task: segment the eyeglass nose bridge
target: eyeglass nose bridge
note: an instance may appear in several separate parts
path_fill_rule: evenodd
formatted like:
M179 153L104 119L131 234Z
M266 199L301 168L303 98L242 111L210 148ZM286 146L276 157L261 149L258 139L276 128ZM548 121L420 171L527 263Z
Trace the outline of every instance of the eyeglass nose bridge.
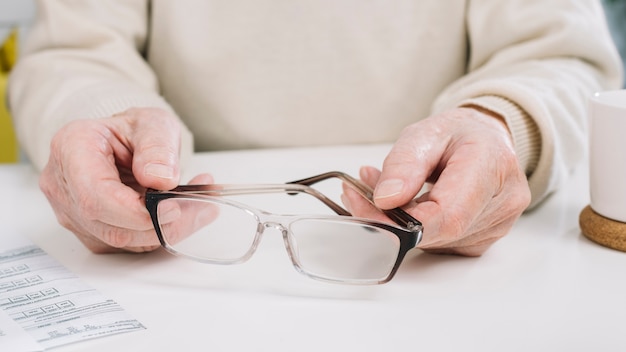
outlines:
M286 226L279 222L275 221L265 221L260 224L264 233L264 230L268 228L272 228L277 230L281 232L280 233L284 235L288 230Z
M254 251L260 241L260 237L263 237L265 230L269 228L277 230L282 234L283 240L288 256L292 263L298 271L302 271L302 270L297 259L297 249L295 241L290 240L290 234L289 225L286 225L276 220L269 220L267 221L259 222L259 229L258 227L259 235L259 240L255 245Z

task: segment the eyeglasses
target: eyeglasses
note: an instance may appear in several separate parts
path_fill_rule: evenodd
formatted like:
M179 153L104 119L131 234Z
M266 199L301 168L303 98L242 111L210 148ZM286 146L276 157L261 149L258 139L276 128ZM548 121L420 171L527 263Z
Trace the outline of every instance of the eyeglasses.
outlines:
M170 191L147 190L145 202L161 245L169 252L204 263L221 264L235 264L247 261L257 249L265 229L272 228L279 230L291 261L297 271L311 278L329 282L355 284L382 284L393 278L407 252L421 241L423 229L420 222L400 208L380 211L397 224L355 217L335 202L311 186L326 179L337 178L355 190L373 205L373 191L369 186L346 174L339 172L329 172L308 178L283 184L247 185L230 185L220 184L179 186ZM296 199L301 200L308 198L334 212L329 215L294 215L290 202ZM261 206L282 205L288 207L279 215L251 206L261 201Z

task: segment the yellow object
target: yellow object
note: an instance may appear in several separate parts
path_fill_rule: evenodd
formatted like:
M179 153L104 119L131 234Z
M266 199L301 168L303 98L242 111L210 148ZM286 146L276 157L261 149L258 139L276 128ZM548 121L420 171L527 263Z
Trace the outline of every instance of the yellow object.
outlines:
M7 100L6 93L6 88L8 81L8 75L17 58L17 32L15 29L8 37L0 48L0 163L16 162L19 158L18 148L11 117L6 105Z

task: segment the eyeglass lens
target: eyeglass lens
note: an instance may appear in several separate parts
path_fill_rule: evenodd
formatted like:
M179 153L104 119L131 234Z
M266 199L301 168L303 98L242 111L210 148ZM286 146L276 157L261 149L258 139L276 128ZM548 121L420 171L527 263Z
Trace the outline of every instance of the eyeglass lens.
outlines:
M389 231L352 218L283 216L279 220L286 231L282 234L295 266L309 276L330 280L345 281L377 281L385 279L392 270L398 255L400 244L396 235ZM204 198L172 198L161 201L157 209L162 236L169 250L197 260L215 263L228 264L243 262L252 254L264 228L263 224L271 215L229 201L224 197L208 197Z

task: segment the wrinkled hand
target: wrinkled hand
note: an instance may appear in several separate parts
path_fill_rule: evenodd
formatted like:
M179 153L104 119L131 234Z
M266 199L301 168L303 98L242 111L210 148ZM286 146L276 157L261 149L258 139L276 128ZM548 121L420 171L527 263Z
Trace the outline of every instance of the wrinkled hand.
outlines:
M80 120L72 122L60 129L52 140L50 158L40 177L40 186L53 208L59 222L74 233L92 252L101 253L123 250L138 252L149 251L160 247L143 200L146 187L164 190L174 188L179 182L179 158L181 126L177 118L164 110L149 108L129 109L112 117L93 120ZM199 175L192 182L203 183L212 182L209 175Z
M507 233L530 202L530 192L527 180L514 151L510 133L502 120L479 109L457 108L428 118L406 128L384 161L382 172L372 167L363 167L360 172L362 180L375 188L374 199L377 206L383 210L401 206L424 224L424 235L419 247L428 252L476 256L483 254L492 244ZM372 207L353 191L346 189L342 197L354 215L382 219L383 215ZM415 198L426 183L432 183L430 190Z

